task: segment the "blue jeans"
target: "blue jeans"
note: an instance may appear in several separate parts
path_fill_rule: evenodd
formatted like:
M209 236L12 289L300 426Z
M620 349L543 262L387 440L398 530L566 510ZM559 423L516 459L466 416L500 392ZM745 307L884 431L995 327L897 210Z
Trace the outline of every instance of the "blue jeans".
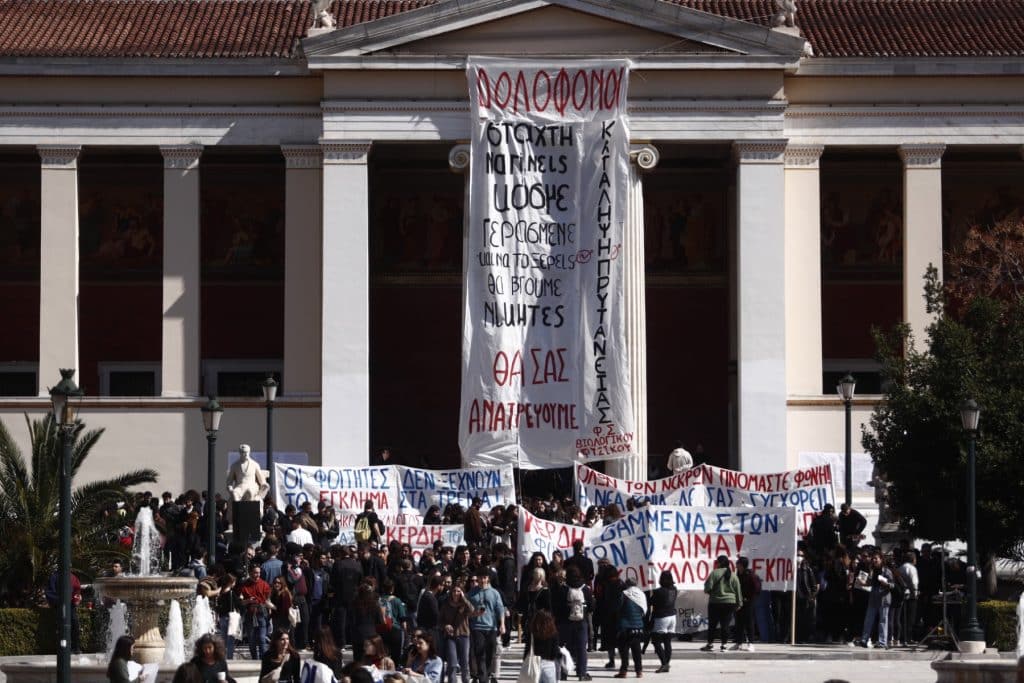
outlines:
M229 660L233 659L234 654L235 642L234 638L228 634L229 617L227 614L218 616L218 634L223 640L225 644L226 658Z
M540 676L539 683L558 683L560 674L558 665L556 660L552 660L540 659Z
M445 638L445 658L448 674L448 683L456 683L456 667L459 671L462 683L469 683L470 675L469 653L470 649L470 637L466 636L449 636Z
M250 623L249 641L248 639L251 658L254 660L261 660L267 649L268 645L268 621L266 616L261 613L256 615L243 617Z
M863 627L862 640L866 643L870 638L876 617L878 621L878 644L883 645L887 645L888 641L888 622L890 602L877 602L873 600L869 600Z

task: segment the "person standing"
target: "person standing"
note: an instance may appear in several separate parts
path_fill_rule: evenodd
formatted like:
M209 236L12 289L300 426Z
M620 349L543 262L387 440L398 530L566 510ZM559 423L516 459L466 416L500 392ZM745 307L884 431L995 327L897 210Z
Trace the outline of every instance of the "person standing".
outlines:
M557 628L551 613L545 609L541 609L534 616L529 625L530 639L533 654L540 658L540 677L538 683L557 683L560 679L560 664L561 656ZM527 653L531 651L529 647Z
M571 565L567 564L566 580L552 594L552 609L562 642L568 650L576 666L576 673L580 681L588 681L593 680L588 672L588 653L589 635L588 616L593 612L593 597L590 587L584 580L575 564Z
M866 614L859 644L867 648L872 648L871 635L877 619L878 625L878 645L887 650L888 636L888 624L889 610L891 603L891 590L893 583L893 577L891 572L884 564L882 554L876 551L871 556L871 568L867 583L870 587Z
M676 631L676 609L677 591L671 571L665 570L659 575L659 587L653 591L650 602L651 620L651 640L661 665L655 673L666 673L670 671L670 664L672 656L672 641L675 637Z
M634 670L637 678L642 677L642 656L641 647L644 634L644 619L648 609L646 597L631 579L625 582L623 590L619 598L616 611L618 615L617 628L617 638L620 666L615 678L625 678L627 674L629 653L631 654L634 666Z
M840 512L837 524L841 543L849 550L856 549L863 538L863 532L866 527L867 522L863 515L853 508L845 503L840 506Z
M905 590L905 596L900 614L901 625L900 630L900 645L906 645L914 640L917 617L917 610L919 590L919 577L916 566L917 556L915 550L908 550L904 556L904 562L899 568Z
M761 591L761 582L759 578L749 567L749 559L745 557L738 557L737 562L737 573L740 583L743 602L736 614L736 643L732 649L754 652L752 640L754 629L754 606L757 598Z
M482 568L477 571L478 584L466 596L475 609L470 621L471 648L476 664L476 669L479 683L496 683L496 672L492 672L491 667L495 654L498 636L502 635L505 629L504 616L505 607L499 592L490 585L490 573L488 569Z
M798 554L798 563L796 577L796 643L805 643L810 641L814 633L817 598L819 589L819 582L814 568L807 560L804 549L799 549Z
M336 546L338 558L331 569L330 581L333 597L332 604L331 627L334 638L339 650L343 650L348 641L351 608L356 596L357 588L363 577L363 572L360 564L352 555L351 551L346 547Z
M743 605L742 590L738 577L731 571L728 557L721 555L716 559L715 568L705 581L704 591L708 596L708 641L701 651L709 652L713 650L713 646L715 630L720 626L721 630L721 651L725 651L728 638L728 631L734 612Z
M448 598L440 607L440 622L444 624L444 650L449 683L456 683L456 672L460 672L462 683L469 683L470 667L469 659L470 651L470 631L469 620L475 609L474 605L469 602L461 585L454 584Z
M364 511L357 516L354 523L355 537L356 542L360 544L365 543L381 543L385 536L385 526L376 513L374 508L374 504L372 500L366 500L364 503Z
M270 585L261 578L261 567L253 566L250 571L250 577L242 586L239 591L239 596L244 607L244 617L249 636L249 646L251 659L261 659L266 651L268 627L267 608L271 592Z

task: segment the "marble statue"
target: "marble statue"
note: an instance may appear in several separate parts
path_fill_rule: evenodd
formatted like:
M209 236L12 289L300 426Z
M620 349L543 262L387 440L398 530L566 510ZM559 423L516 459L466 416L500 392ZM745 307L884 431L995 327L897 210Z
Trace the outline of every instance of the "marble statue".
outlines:
M262 501L269 491L269 485L259 464L250 457L251 447L247 444L239 445L240 458L230 467L227 478L227 489L233 501Z
M774 0L774 4L776 9L776 13L773 17L772 21L772 25L776 27L783 26L792 28L796 26L795 17L797 10L797 5L796 0Z

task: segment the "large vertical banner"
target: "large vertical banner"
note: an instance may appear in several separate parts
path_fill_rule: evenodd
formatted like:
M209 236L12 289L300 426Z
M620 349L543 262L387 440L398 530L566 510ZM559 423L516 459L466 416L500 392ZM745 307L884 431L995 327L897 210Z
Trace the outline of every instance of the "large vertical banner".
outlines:
M532 469L631 455L633 435L623 295L623 225L627 215L629 171L629 136L626 121L628 62L624 60L588 60L557 64L471 58L467 68L471 104L472 132L464 304L462 398L459 434L464 467L491 467L509 462Z

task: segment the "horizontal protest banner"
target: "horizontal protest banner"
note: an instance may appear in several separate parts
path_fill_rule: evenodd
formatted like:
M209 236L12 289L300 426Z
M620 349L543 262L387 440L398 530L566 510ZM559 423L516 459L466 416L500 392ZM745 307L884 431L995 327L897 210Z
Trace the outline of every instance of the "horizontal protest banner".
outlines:
M606 559L621 572L624 579L632 579L644 590L656 588L662 570L670 572L677 587L685 590L702 589L717 556L727 556L733 564L739 555L749 558L751 569L759 575L765 590L792 590L795 578L796 532L796 511L792 508L718 508L663 506L645 506L608 525L591 528L570 525L541 519L524 510L520 512L519 544L518 551L520 562L526 564L533 553L540 552L550 559L555 549L570 556L573 541L583 540L586 555L595 561Z
M323 501L337 509L342 529L353 527L355 515L363 511L366 501L372 501L376 511L386 526L418 525L429 508L436 505L441 510L450 503L457 503L467 508L475 496L481 499L483 511L494 506L516 504L512 465L490 468L472 468L452 470L431 470L401 466L355 467L308 467L277 464L277 505L282 509L289 504L298 506L305 502Z
M810 521L827 504L836 505L832 472L828 465L813 466L779 473L761 474L750 474L707 465L700 465L682 473L651 481L638 481L618 479L581 464L576 464L576 497L578 505L584 510L594 505L603 507L614 503L624 510L628 499L639 499L655 505L669 505L707 507L786 507L796 509L798 533L806 534Z
M441 541L445 546L456 547L464 544L464 525L393 525L386 527L384 543L389 544L394 541L411 546L413 560L418 562L424 549L431 549L436 541ZM344 528L340 533L336 543L343 545L357 545L353 528Z

